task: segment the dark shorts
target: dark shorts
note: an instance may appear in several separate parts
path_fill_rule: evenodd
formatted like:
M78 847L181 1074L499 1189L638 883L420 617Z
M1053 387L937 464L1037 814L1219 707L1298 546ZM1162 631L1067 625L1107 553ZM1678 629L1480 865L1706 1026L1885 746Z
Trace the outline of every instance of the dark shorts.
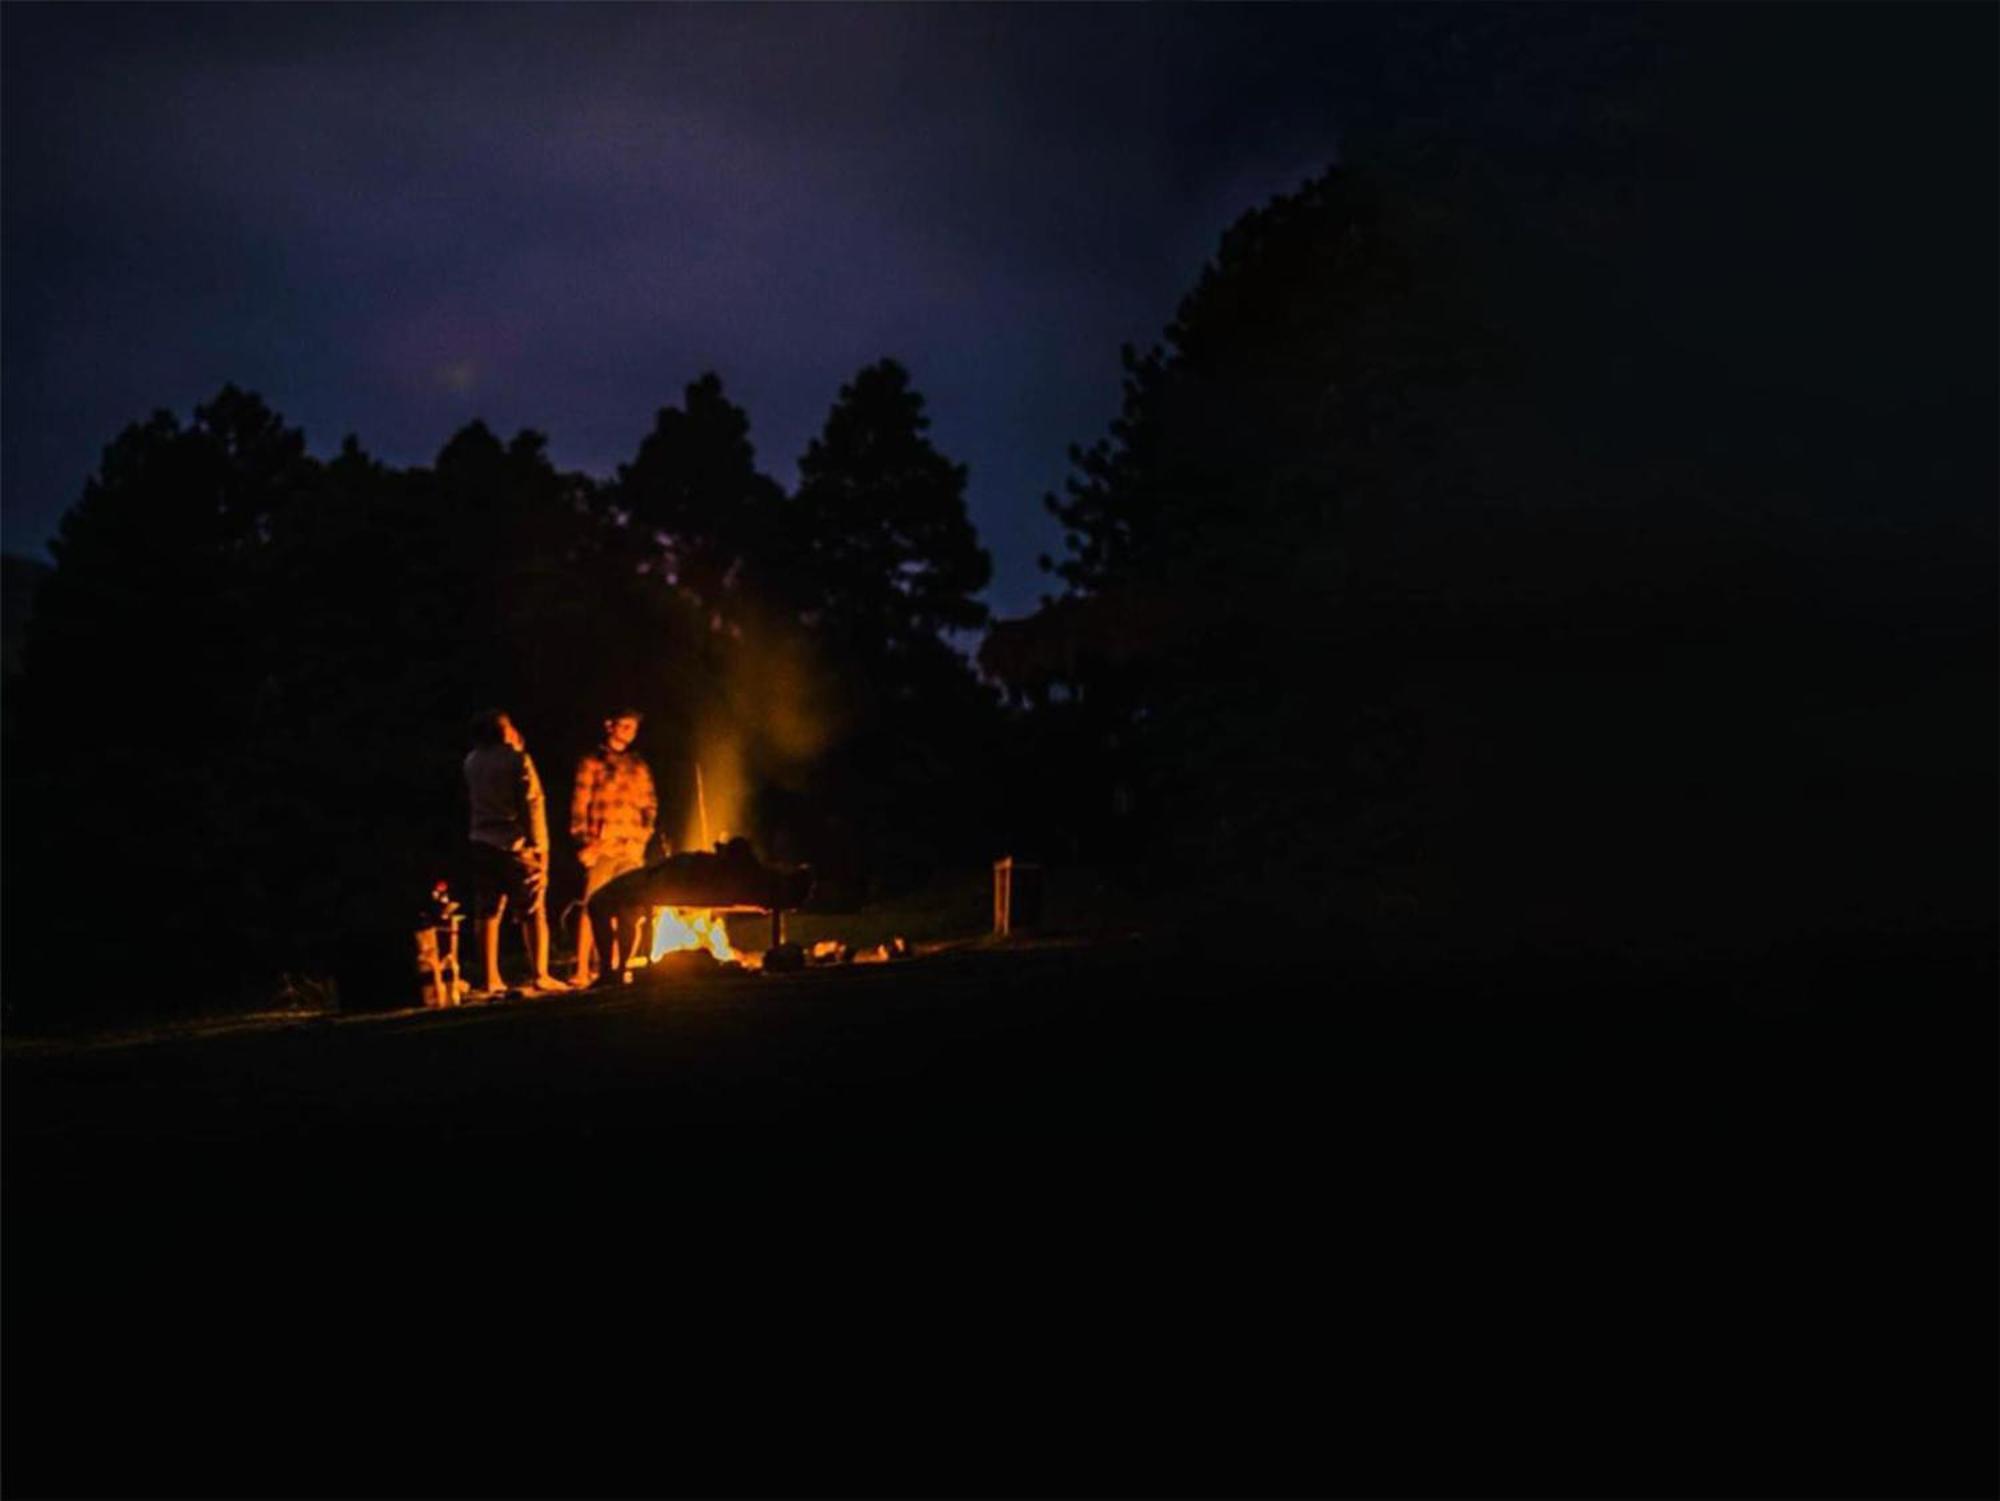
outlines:
M471 863L475 915L482 918L492 916L500 910L502 901L513 916L526 918L543 909L547 876L544 863L528 850L507 851L476 840L471 842Z

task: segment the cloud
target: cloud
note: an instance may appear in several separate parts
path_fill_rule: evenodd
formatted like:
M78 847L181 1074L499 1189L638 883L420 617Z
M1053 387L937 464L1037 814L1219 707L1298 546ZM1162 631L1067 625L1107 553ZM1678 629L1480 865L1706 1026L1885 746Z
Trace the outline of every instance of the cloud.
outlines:
M199 400L211 373L260 388L323 446L349 430L394 462L425 461L467 415L549 431L558 461L604 472L634 449L654 411L704 368L718 368L752 414L761 456L781 479L854 369L887 353L905 359L931 398L939 445L972 464L974 517L1000 553L996 596L1033 597L1032 556L1053 541L1037 500L1060 480L1065 444L1097 433L1117 399L1117 343L1154 336L1229 215L1177 118L1215 107L1215 80L1189 65L1182 21L1065 11L1053 42L1047 21L996 7L295 8L7 16L7 399L18 430L44 401L98 436L9 446L8 525L47 526L111 432L147 407ZM56 330L135 353L125 381L47 358Z

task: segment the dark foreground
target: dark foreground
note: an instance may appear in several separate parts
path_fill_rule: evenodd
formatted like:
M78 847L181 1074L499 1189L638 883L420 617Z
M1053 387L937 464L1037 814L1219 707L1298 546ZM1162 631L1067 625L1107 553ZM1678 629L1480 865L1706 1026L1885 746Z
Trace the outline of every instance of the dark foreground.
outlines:
M1192 1494L1982 1495L1996 1485L1994 1038L1990 944L1660 969L1373 972L1235 965L1138 945L939 955L899 965L257 1031L109 1049L11 1049L5 1065L5 1484L9 1495Z

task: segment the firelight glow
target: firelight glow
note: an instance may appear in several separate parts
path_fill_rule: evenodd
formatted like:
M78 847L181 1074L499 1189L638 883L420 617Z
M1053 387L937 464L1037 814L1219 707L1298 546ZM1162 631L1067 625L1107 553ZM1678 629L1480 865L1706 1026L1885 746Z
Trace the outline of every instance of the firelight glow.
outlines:
M724 923L711 910L696 908L663 907L655 909L652 940L649 959L656 962L670 953L691 949L704 949L720 962L736 962L739 957L730 946Z

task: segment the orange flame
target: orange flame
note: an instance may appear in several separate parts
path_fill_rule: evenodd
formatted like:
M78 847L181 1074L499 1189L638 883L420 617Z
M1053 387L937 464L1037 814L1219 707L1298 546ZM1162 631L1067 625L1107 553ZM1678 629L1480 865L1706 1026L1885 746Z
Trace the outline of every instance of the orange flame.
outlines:
M720 962L735 962L739 957L730 946L724 922L710 910L698 908L662 907L655 909L649 960L656 961L673 952L690 949L704 949Z

